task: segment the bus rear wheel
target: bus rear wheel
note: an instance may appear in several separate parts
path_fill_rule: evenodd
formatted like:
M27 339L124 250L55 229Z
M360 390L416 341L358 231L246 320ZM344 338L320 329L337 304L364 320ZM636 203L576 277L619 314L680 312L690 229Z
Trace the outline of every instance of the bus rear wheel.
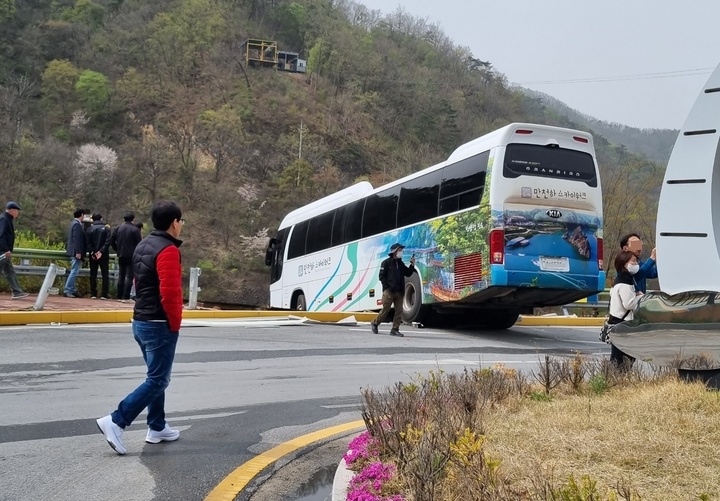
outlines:
M487 312L484 316L483 321L484 326L490 329L496 329L503 330L508 329L514 325L517 321L519 316L519 310L507 309L505 310L500 310L491 312Z
M423 307L422 300L422 289L420 279L418 273L414 273L405 279L405 286L403 300L403 305L402 318L405 323L421 322L425 315L427 308Z

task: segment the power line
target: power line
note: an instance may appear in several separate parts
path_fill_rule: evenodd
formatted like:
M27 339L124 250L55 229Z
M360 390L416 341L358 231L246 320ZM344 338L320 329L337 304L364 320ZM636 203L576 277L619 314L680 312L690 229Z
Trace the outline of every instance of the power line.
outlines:
M537 81L515 82L518 85L564 84L606 82L655 79L684 77L691 76L706 75L712 72L716 68L699 68L695 69L681 70L652 73L603 77L582 78L562 80L551 80Z

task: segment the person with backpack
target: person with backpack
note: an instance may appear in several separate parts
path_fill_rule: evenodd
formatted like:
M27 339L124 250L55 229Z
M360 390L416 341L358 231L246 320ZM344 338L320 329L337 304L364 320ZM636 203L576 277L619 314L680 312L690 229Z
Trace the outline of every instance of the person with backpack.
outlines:
M617 255L614 263L617 274L614 284L610 292L609 312L607 322L610 326L631 320L643 294L637 287L634 277L640 268L636 255L631 251L623 251ZM607 337L606 341L611 345L611 360L617 367L626 368L632 365L636 359L623 352L612 343Z
M120 302L127 302L130 298L130 293L133 283L132 257L135 249L142 239L141 230L134 224L135 214L132 212L127 212L124 216L124 223L116 228L111 237L111 245L117 254L119 266L118 288L117 297Z

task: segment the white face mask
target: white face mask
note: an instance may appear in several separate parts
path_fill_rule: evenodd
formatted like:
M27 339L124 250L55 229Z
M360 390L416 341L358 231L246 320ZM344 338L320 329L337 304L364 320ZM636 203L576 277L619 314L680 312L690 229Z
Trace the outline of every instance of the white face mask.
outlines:
M402 250L398 250L395 255L397 259L402 259L403 255L403 251Z
M635 274L639 271L640 267L638 264L628 264L627 266L627 270L629 273L634 275Z

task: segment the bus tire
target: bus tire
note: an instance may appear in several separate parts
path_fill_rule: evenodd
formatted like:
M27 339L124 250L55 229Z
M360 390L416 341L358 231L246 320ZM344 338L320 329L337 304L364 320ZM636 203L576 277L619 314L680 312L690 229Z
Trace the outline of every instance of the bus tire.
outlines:
M307 309L306 301L305 297L303 293L300 293L297 297L296 301L296 305L295 309L298 311L306 311Z
M422 289L419 275L415 272L411 276L406 278L403 299L403 303L402 320L406 323L421 322L427 309L422 306Z
M503 330L511 328L517 321L519 316L519 310L500 310L490 314L485 318L483 323L487 328L494 329Z

